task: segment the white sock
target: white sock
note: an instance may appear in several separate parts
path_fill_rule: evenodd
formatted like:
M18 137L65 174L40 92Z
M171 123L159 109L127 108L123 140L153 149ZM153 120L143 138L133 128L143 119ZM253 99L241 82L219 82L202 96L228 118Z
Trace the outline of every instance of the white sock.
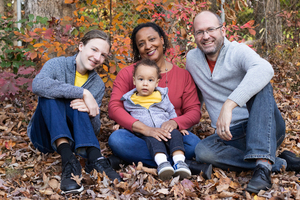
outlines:
M182 154L178 154L174 156L173 155L173 160L175 164L179 161L183 161L184 163L185 159L185 156Z
M154 159L157 165L159 165L164 162L168 161L167 158L167 156L163 153L157 153L154 157Z

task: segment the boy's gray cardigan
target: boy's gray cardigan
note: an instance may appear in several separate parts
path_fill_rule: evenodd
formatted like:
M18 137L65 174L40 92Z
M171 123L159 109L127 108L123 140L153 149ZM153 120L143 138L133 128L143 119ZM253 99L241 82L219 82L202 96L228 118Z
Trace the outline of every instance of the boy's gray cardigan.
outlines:
M94 97L100 108L102 100L105 90L105 86L102 80L95 70L89 71L89 76L87 81L80 87L74 86L76 70L76 55L69 57L59 57L51 59L45 63L39 74L34 78L32 85L32 89L35 94L41 97L52 99L60 98L67 99L83 99L83 90L85 89L89 90ZM90 118L95 134L98 135L100 131L101 122L100 121L100 113L95 117ZM32 121L30 122L27 129L27 133L30 134Z
M168 95L168 88L166 88L156 87L156 91L157 89L161 94L162 99L161 102L152 104L148 109L138 104L134 104L132 100L131 101L131 96L137 91L136 88L130 91L123 95L124 96L120 99L123 101L125 110L129 112L131 116L132 116L136 119L137 119L146 125L150 127L155 127L160 128L163 123L170 120L171 119L177 117L173 104L170 101Z

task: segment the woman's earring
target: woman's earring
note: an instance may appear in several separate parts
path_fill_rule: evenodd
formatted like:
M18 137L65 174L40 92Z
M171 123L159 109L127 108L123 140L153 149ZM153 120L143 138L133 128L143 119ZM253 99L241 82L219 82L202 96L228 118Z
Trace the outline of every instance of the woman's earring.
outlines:
M138 57L140 60L141 57L139 53Z

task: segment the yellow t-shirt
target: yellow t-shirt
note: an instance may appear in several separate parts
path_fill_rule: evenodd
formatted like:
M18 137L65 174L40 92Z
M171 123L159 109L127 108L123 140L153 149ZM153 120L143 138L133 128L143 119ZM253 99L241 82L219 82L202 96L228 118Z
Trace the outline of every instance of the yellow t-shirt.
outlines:
M88 80L89 74L87 73L84 75L81 74L77 71L76 70L75 81L74 85L80 87Z
M138 104L148 109L149 109L150 106L155 103L161 102L161 93L158 91L154 91L151 95L147 96L137 96L135 92L131 97L131 100L136 104Z

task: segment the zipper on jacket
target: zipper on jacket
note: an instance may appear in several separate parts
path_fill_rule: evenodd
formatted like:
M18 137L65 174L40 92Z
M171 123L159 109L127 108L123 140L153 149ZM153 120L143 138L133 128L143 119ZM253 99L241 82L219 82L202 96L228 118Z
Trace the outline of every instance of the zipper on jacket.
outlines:
M155 128L156 126L152 117L151 113L149 109L147 109L150 116L152 122L154 126Z

